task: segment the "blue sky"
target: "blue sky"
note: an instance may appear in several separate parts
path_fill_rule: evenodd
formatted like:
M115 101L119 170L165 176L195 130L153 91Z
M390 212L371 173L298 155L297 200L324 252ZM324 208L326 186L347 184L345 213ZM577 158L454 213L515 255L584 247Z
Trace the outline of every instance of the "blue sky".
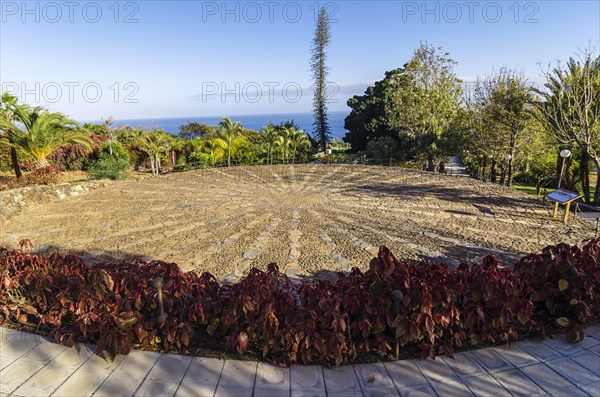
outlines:
M82 120L95 120L111 115L117 118L149 118L307 112L311 109L312 94L308 60L315 22L315 13L319 6L326 6L333 18L327 64L330 68L331 110L347 110L346 100L383 76L385 71L402 66L422 41L441 46L458 62L456 73L468 82L504 66L518 68L534 82L541 82L539 65L576 55L579 48L600 45L600 1L348 1L326 2L304 1L260 1L238 2L206 1L49 1L26 2L1 0L0 5L0 81L3 90L11 91L31 104L38 104Z

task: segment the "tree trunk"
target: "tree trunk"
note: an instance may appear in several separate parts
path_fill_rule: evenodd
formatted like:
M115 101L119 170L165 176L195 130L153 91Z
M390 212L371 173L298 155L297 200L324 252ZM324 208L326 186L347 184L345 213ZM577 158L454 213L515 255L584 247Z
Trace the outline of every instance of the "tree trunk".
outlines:
M490 182L496 183L497 179L496 161L495 158L492 158L492 160L490 168Z
M37 160L34 162L34 166L36 170L48 167L51 165L48 159L39 159L41 160Z
M597 172L596 176L597 176L595 188L594 201L593 203L597 206L600 201L600 173Z
M15 148L11 146L10 148L10 152L12 164L15 174L16 178L18 179L22 177L22 174L18 159L16 148Z
M589 156L586 152L582 152L582 156L580 162L580 169L579 167L580 178L584 195L584 199L586 203L590 203L591 198L590 195L590 191L589 168Z
M435 172L435 168L434 157L433 155L428 155L428 162L427 171L431 172Z
M599 158L595 156L590 156L595 166L596 170L597 181L596 182L596 188L594 196L594 202L597 206L600 201L600 158Z
M561 173L561 169L563 165L563 158L559 155L557 156L556 167L556 182L555 186L558 186L559 184L558 178L560 177ZM560 184L562 185L562 180ZM559 147L559 151L560 153L560 149Z
M511 152L511 157L508 161L507 180L507 186L511 187L512 186L513 172L513 161L512 150Z
M152 175L156 175L155 174L154 157L152 156L150 157L151 167Z
M485 180L485 177L487 169L488 158L486 155L483 159L482 167L481 168L479 172L479 179L483 181Z

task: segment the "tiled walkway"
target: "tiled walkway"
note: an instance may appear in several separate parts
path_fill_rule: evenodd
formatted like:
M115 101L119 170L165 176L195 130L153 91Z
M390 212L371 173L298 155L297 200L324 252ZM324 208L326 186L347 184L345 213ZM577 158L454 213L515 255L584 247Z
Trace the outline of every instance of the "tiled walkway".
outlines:
M154 397L171 396L344 396L510 396L600 396L600 327L589 327L584 343L572 345L559 338L540 343L524 342L508 347L491 348L456 354L456 360L440 357L434 361L406 360L384 363L348 366L329 369L318 366L295 366L284 368L249 361L223 360L135 351L110 363L93 354L93 347L82 345L72 348L63 347L40 337L0 327L0 396L150 396Z

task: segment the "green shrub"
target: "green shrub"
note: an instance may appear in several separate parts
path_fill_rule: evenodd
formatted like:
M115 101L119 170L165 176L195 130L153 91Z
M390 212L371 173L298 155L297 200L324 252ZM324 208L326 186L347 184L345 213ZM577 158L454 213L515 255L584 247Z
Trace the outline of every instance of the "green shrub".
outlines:
M115 158L102 156L90 169L90 171L94 179L104 179L121 180L126 178L129 174L129 162L123 158Z
M178 157L176 163L177 166L183 166L187 165L187 161L185 156L183 155L182 155Z
M383 160L387 160L391 158L398 158L400 149L398 143L394 138L387 136L383 137L379 137L372 140L367 144L367 152L369 157L376 159Z
M128 151L123 147L122 143L118 141L115 141L110 144L107 142L103 143L99 153L99 159L104 160L108 159L112 157L119 160L125 160L128 164L130 159L130 155ZM112 156L111 155L111 146L112 148Z
M517 174L513 179L514 182L523 183L536 183L538 179L534 174L533 172L522 171Z
M191 166L201 168L207 168L212 165L211 157L207 154L202 152L195 151L195 152L190 153L188 157L188 162Z

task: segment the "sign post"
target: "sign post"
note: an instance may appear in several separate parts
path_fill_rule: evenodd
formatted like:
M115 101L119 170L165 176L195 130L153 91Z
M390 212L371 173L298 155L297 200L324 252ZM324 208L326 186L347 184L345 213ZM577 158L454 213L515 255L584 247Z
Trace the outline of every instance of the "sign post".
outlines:
M546 195L548 199L555 202L553 213L553 218L556 218L558 210L559 204L565 205L565 212L563 220L565 224L567 223L571 202L582 196L575 192L560 188Z

